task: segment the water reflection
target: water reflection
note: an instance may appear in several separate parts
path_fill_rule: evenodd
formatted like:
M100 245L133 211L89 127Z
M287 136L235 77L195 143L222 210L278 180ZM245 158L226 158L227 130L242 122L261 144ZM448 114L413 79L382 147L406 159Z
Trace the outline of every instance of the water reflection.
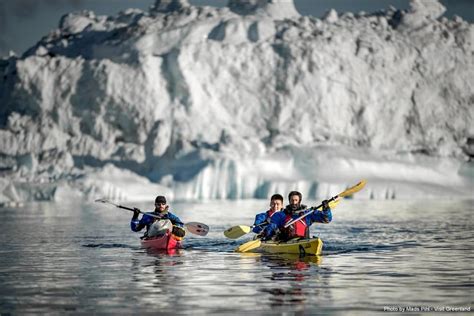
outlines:
M145 306L153 306L154 309L172 309L180 294L179 287L184 280L185 276L178 272L177 268L184 264L182 250L178 249L166 250L140 249L134 256L130 258L131 265L130 272L131 277L130 282L130 288L141 294L137 302L138 305Z
M182 255L183 251L182 249L160 249L146 248L145 250L148 255L154 256L158 258L161 256L170 256L168 257L178 256Z
M294 254L287 254L271 255L255 253L244 253L240 254L242 258L254 258L255 262L263 267L271 272L264 277L270 282L265 282L256 289L267 299L268 306L272 308L280 307L285 307L295 311L304 311L309 304L318 298L319 291L314 289L327 287L328 283L328 274L322 279L320 275L320 268L323 258L322 256L301 256ZM327 297L327 289L323 296Z
M400 202L369 202L345 201L348 212L338 212L335 223L314 227L325 241L323 257L288 255L239 254L232 250L244 240L228 241L221 235L224 228L239 223L244 219L253 220L255 209L259 206L227 202L227 209L240 209L224 221L221 203L196 205L208 212L187 212L185 217L196 218L211 225L211 233L204 238L186 237L185 248L169 251L155 251L141 248L138 236L130 232L128 213L79 205L33 204L20 210L0 209L4 219L0 224L0 238L3 242L0 252L0 313L27 314L59 314L72 311L79 314L257 314L337 314L342 310L363 314L393 303L408 305L470 305L473 295L472 286L474 242L473 204L457 204L454 200L444 205L425 202L399 209ZM362 205L368 212L360 212Z

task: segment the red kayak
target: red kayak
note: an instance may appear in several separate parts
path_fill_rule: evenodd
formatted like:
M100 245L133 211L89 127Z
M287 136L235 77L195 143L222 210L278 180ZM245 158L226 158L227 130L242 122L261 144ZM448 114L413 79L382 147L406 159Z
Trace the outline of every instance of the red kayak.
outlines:
M181 243L182 237L177 237L169 232L165 234L165 235L148 239L142 239L141 241L141 245L146 248L160 249L167 250L172 249L176 249L181 247Z

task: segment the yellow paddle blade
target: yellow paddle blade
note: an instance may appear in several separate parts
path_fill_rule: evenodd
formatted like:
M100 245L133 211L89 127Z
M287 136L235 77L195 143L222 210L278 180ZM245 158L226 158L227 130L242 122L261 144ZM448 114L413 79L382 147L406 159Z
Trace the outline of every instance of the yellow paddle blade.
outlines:
M241 245L234 250L237 252L247 252L257 248L260 247L261 243L261 240L259 239L255 240L253 240L245 243Z
M225 237L232 239L235 239L240 237L250 232L251 231L251 227L243 225L238 225L240 226L235 226L230 228L225 231L224 232Z
M332 209L333 209L339 204L340 200L341 199L336 199L338 200L334 200L329 203L329 207Z
M338 193L338 197L344 197L352 195L357 192L361 190L365 185L367 181L365 180L363 180L361 181L352 187L339 194Z
M337 200L333 200L329 202L329 206L332 210L333 209L338 205L341 200L342 199L335 199ZM322 210L322 204L321 206L316 209L318 210Z

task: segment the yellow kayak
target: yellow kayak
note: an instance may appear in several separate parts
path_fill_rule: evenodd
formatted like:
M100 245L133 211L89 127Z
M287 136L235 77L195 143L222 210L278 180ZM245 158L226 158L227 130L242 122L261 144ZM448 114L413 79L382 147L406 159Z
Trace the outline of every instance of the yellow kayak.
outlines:
M266 241L260 242L256 240L254 241L248 242L240 246L235 250L238 252L254 252L277 253L291 254L308 255L321 255L322 251L323 243L320 238L311 238L309 239L296 239L285 242Z

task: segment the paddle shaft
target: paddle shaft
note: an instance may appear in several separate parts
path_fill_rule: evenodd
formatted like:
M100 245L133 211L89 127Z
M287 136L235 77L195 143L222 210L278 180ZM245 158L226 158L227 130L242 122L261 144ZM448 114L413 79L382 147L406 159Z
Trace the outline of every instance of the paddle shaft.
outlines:
M141 211L142 210L130 208L125 206L119 205L115 205L119 208L120 208L134 212L136 211L142 214L146 214L146 215L160 219L161 217L150 213L146 213Z
M264 226L262 225L267 225L270 223L266 221L264 222L263 222L259 224L255 224L249 227L251 228L251 229L255 227Z
M308 210L312 210L309 212L304 214L297 218L292 220L286 224L285 224L284 228L286 228L288 227L297 221L300 220L309 215L315 211L319 208L323 206L322 202L321 204L316 207L312 207ZM339 196L337 195L328 200L328 204L333 201L337 199Z
M99 202L106 203L108 203L122 209L128 210L132 212L137 212L145 215L145 214L152 217L159 219L161 219L161 217L150 213L147 213L143 212L137 208L132 208L125 206L116 204L107 200L108 201L103 200ZM184 225L186 225L183 223L179 223Z
M328 203L337 199L340 197L344 197L350 195L359 191L365 186L367 180L363 180L358 183L352 187L342 192L328 200ZM296 221L300 220L305 217L312 213L319 208L323 206L322 202L319 206L310 208L312 211L302 215L299 217L287 223L284 227L285 228L286 228L296 222Z
M192 222L186 223L178 222L178 224L184 225L188 230L190 232L197 235L203 236L207 235L208 231L209 231L209 227L205 224L197 222ZM104 199L99 199L94 202L106 203L107 204L113 205L118 208L124 209L129 211L136 212L159 219L163 219L163 218L157 215L143 212L137 208L133 208L121 205L116 204L108 200Z

